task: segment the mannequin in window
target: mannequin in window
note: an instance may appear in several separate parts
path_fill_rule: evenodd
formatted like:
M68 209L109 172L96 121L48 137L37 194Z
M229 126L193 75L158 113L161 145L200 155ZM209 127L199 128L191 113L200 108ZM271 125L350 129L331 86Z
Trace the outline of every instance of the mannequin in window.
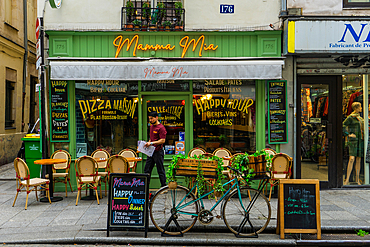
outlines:
M353 112L347 117L343 123L343 132L347 139L348 144L349 148L349 161L347 167L347 175L343 185L347 185L349 183L349 179L353 168L353 164L356 159L355 169L356 171L356 184L361 185L359 177L361 165L361 159L364 155L364 119L360 116L360 112L362 112L362 108L361 103L355 102L351 104Z

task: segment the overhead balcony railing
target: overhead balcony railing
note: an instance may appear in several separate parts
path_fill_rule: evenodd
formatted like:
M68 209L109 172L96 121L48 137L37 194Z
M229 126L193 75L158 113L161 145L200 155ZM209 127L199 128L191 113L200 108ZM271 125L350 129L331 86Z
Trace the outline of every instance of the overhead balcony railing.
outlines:
M184 31L185 15L185 9L179 8L159 8L137 7L122 7L122 14L121 29L125 31Z

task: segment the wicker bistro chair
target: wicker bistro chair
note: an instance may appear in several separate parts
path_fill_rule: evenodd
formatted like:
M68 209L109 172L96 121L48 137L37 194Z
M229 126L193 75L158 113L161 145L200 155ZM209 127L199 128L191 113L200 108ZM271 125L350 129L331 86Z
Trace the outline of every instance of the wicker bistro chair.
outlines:
M97 161L98 169L98 174L101 178L101 182L104 182L105 184L105 196L107 196L107 191L108 173L108 169L107 162L110 157L110 155L106 150L102 149L97 149L99 150L96 150L90 155L94 158L101 158L106 160L104 161Z
M130 149L126 148L128 149L121 150L118 155L122 156L126 158L137 157L137 153L134 150ZM133 162L129 162L129 172L132 173L136 173L137 161Z
M113 155L113 157L112 155L108 161L109 173L129 173L129 163L126 159L126 158L120 155Z
M68 182L72 193L73 191L70 180L70 169L71 157L69 153L67 151L63 150L59 150L54 152L51 156L52 159L65 159L68 161L67 162L59 164L54 164L53 167L53 184L54 184L53 188L55 188L55 183L60 182L64 183L65 184L65 188L66 198L67 196L67 182Z
M220 148L216 149L213 153L213 155L218 157L220 158L227 157L231 157L231 152L227 149L223 148ZM223 160L223 165L224 169L226 169L230 162L229 160Z
M264 151L268 154L270 155L274 155L278 153L274 150L269 148L265 148L265 149L262 150Z
M24 191L28 192L27 193L26 199L25 210L27 210L28 198L30 192L34 190L36 193L36 198L38 201L37 188L39 185L41 189L38 191L46 191L46 195L50 203L51 203L49 190L49 179L35 178L30 179L30 174L29 169L27 165L22 159L18 158L17 157L14 161L14 165L16 173L17 193L16 195L12 206L14 207L17 197L19 192ZM29 188L31 187L32 189Z
M198 156L202 154L204 154L202 155L206 154L206 151L204 149L197 147L192 149L191 149L188 154L189 157L194 157L195 155Z
M269 180L270 185L269 200L270 202L272 189L275 186L279 185L279 180L281 179L285 179L290 178L292 160L290 156L286 154L282 153L277 153L272 159L271 173L271 177Z
M98 174L98 167L97 163L95 159L89 156L83 156L78 159L75 164L76 168L76 175L78 182L78 192L76 201L76 205L77 207L79 197L82 189L94 189L95 191L98 204L99 204L99 197L97 192L97 188L99 185L100 189L100 196L101 194L101 178Z

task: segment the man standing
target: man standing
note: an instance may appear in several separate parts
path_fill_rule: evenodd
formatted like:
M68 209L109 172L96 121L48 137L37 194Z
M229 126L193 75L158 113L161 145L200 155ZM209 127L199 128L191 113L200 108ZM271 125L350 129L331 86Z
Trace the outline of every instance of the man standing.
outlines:
M167 132L165 128L158 120L158 112L153 111L148 114L149 121L151 125L150 128L150 137L149 142L145 143L145 147L148 147L152 145L156 148L152 156L147 158L146 164L144 168L144 173L147 173L151 175L153 168L156 163L157 171L159 175L160 182L162 187L166 185L166 177L163 162L164 164L164 154L163 145L165 142Z

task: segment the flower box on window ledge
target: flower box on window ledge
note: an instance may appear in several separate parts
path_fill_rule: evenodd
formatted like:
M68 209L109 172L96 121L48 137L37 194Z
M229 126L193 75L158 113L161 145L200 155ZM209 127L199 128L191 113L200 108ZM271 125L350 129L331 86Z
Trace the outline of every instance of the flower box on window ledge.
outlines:
M185 11L182 7L181 2L175 2L175 8L166 8L164 3L159 2L155 8L151 8L150 3L144 3L142 7L135 7L131 1L128 1L125 7L122 7L122 18L121 29L125 31L184 31L184 21ZM141 25L137 25L139 20Z

